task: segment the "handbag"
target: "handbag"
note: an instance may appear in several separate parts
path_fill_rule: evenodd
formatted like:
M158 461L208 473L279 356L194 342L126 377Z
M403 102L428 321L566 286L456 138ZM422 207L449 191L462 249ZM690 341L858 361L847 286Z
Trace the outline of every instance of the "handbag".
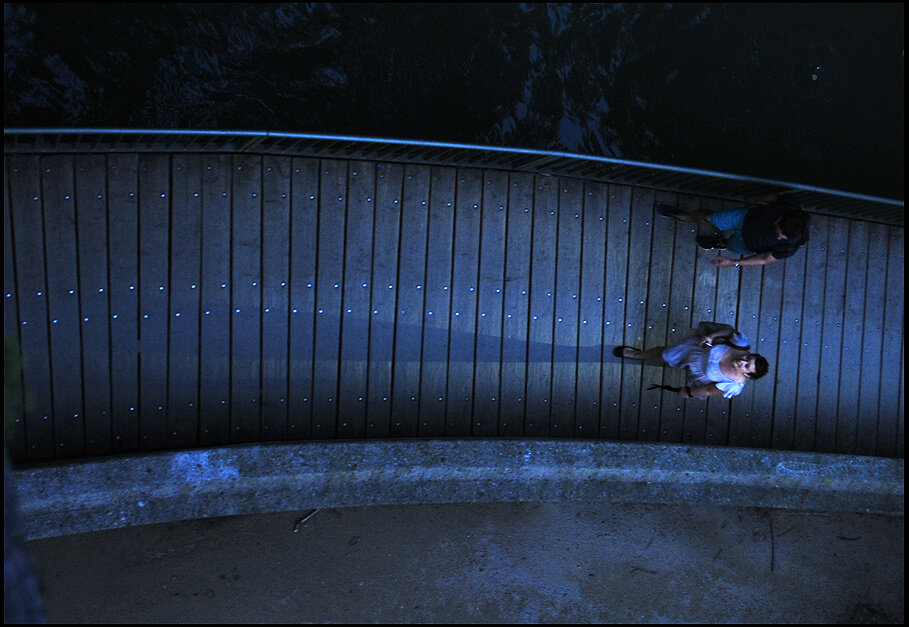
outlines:
M741 335L736 332L734 327L728 324L708 321L701 321L694 331L696 337L713 336L721 331L732 330L733 334L731 338L722 338L717 340L715 344L725 344L743 350L751 350L749 345L743 346L735 343L733 339L737 335Z

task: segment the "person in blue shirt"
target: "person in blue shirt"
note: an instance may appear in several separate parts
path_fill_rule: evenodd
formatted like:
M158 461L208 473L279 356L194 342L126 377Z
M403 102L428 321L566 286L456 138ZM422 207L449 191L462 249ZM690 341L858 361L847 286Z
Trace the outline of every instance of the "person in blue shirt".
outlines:
M648 349L620 346L614 349L614 355L623 359L637 360L647 364L687 369L692 384L677 388L664 388L675 390L681 398L703 398L718 395L731 398L741 393L747 381L756 380L766 375L770 365L764 357L751 351L746 336L728 324L704 321L687 337L671 346L659 346Z
M809 241L810 216L793 197L782 194L771 194L765 196L746 199L746 204L755 206L736 207L714 211L702 211L686 212L670 205L658 204L656 210L659 215L687 223L712 225L721 232L719 236L699 236L696 243L704 249L728 250L742 257L737 260L720 255L711 262L717 267L763 266L791 256ZM726 238L722 233L730 233Z

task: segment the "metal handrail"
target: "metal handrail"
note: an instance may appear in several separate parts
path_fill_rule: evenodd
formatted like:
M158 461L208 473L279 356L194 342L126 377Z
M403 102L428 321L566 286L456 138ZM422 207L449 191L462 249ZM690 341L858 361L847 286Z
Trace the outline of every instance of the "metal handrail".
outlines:
M792 183L695 169L563 152L439 142L278 132L132 129L40 129L4 129L4 153L193 152L231 152L342 159L347 158L445 166L513 170L648 188L667 192L707 196L738 202L751 195L785 192L794 195L809 212L904 227L904 201L895 200Z

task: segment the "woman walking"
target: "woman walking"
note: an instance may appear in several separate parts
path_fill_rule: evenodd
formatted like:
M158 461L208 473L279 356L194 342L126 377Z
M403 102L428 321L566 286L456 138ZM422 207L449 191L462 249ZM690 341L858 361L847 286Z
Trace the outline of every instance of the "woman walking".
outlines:
M763 356L751 352L747 338L730 325L712 322L701 322L692 335L669 347L660 346L644 350L625 346L618 347L613 351L616 356L625 359L638 360L648 364L687 369L692 383L676 390L680 397L686 398L722 395L726 398L731 398L741 393L747 381L760 379L769 371L769 364Z

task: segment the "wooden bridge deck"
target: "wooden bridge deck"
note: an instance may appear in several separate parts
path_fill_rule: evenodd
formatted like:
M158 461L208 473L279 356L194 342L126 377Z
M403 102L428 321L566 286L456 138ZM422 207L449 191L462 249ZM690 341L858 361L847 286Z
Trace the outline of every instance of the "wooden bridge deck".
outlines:
M7 432L7 448L16 463L107 454L278 440L438 437L528 437L658 441L904 457L903 228L815 215L810 244L791 259L762 268L714 270L708 253L695 248L693 228L653 216L655 200L689 207L718 207L713 199L655 194L652 190L503 171L270 156L209 154L5 155L5 335L18 341L24 354L24 398ZM645 390L650 383L681 383L681 372L618 362L610 353L615 345L660 346L681 338L702 319L735 323L771 363L771 373L734 399L689 400Z

